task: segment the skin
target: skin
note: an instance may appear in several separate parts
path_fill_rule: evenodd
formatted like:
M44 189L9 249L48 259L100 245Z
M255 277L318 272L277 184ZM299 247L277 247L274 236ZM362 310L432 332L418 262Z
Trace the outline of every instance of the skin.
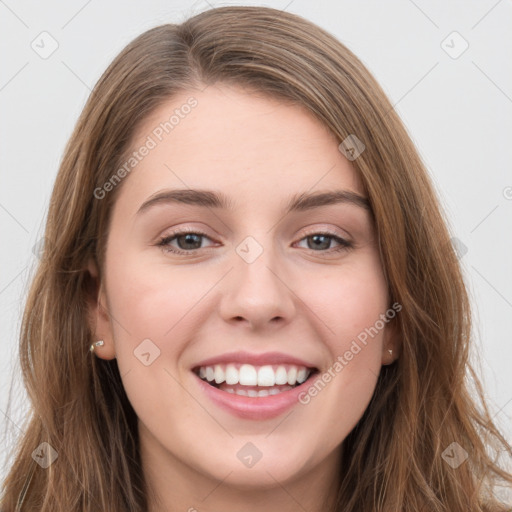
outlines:
M307 360L324 372L349 349L352 341L391 307L370 212L350 203L323 206L302 212L283 213L292 194L346 189L364 196L364 189L352 165L339 150L335 137L306 110L236 87L219 84L175 96L138 127L132 149L138 149L155 127L193 95L199 103L137 166L123 181L112 214L101 289L91 308L95 335L106 344L96 349L97 358L117 358L126 393L138 416L143 469L152 493L150 511L240 511L250 505L250 511L297 511L298 503L307 511L321 511L334 500L341 443L361 417L371 399L381 367L393 361L387 349L394 348L393 323L387 324L306 406L298 403L277 418L262 420L241 419L213 404L200 388L191 368L201 360L239 349L254 353L278 351ZM234 204L233 211L185 204L159 204L138 216L137 209L151 196L162 189L209 189L225 193ZM207 234L193 255L182 240L187 255L169 253L157 245L161 238L187 227ZM250 265L234 250L249 235L261 245L263 253ZM133 353L143 339L151 339L161 354L147 367ZM240 462L236 453L251 441L263 455L251 469ZM320 249L311 244L311 235L327 231L352 242L353 248L342 248L333 237L324 239ZM93 260L88 267L93 278L99 274ZM177 238L170 246L180 250Z

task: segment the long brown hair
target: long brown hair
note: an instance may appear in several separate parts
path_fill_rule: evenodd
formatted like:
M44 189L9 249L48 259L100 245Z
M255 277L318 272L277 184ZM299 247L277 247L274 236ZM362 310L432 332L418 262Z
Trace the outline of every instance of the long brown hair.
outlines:
M470 363L470 310L464 282L443 216L425 168L405 128L378 83L352 52L324 30L295 15L264 7L225 7L206 11L178 25L168 23L145 32L128 45L110 65L93 90L67 146L51 198L46 226L44 251L30 289L22 321L20 357L24 381L31 403L31 411L4 486L0 508L5 512L24 511L61 512L77 511L142 512L148 510L147 489L140 463L136 415L125 394L115 359L108 361L93 357L87 348L94 340L87 312L87 296L94 293L86 264L93 257L102 271L110 213L123 182L99 201L93 192L109 180L125 159L136 129L148 115L179 92L195 90L217 82L236 84L309 109L341 142L353 133L367 148L352 163L362 179L371 205L391 300L403 306L396 320L401 343L398 361L382 369L372 401L355 428L344 441L336 511L352 512L443 511L457 512L505 510L492 490L498 483L512 484L512 475L498 465L496 454L512 455L512 449L491 419L480 382ZM59 458L44 470L31 455L43 443L49 443ZM446 450L465 450L467 459L456 468L446 462Z

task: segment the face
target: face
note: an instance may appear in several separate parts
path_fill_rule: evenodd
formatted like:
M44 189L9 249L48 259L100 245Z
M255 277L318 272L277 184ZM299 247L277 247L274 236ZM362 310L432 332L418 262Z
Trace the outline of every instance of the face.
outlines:
M95 353L106 360L116 356L126 393L139 419L140 442L145 462L165 472L179 469L186 474L219 481L229 476L229 484L246 488L260 488L318 473L331 474L335 471L341 443L362 416L372 396L382 364L391 363L387 349L392 346L388 294L371 216L360 180L332 134L304 109L233 87L218 85L178 95L160 108L138 128L132 149L140 154L134 168L124 179L112 213L99 308L95 310L94 333L106 343ZM180 111L171 130L165 123L176 108Z

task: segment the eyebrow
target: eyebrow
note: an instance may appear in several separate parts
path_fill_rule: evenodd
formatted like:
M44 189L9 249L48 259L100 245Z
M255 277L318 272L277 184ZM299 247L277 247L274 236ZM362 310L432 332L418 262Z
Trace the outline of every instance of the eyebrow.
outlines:
M199 206L209 208L232 210L234 209L234 203L230 198L221 192L217 192L208 190L186 189L177 189L175 190L163 190L156 193L149 197L140 207L137 212L138 215L157 205L178 203ZM350 204L371 211L370 203L368 199L354 192L346 190L335 190L326 192L306 193L306 192L294 195L289 201L286 207L285 213L305 211L319 207L338 204Z

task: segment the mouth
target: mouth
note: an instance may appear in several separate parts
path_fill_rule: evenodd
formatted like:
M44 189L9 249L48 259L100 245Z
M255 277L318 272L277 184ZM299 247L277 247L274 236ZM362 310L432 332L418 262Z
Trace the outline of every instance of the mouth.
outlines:
M192 370L199 379L211 386L219 390L230 394L252 398L268 397L280 394L298 387L315 376L318 372L317 368L293 364L262 365L258 366L245 363L233 362L233 363L198 366Z

